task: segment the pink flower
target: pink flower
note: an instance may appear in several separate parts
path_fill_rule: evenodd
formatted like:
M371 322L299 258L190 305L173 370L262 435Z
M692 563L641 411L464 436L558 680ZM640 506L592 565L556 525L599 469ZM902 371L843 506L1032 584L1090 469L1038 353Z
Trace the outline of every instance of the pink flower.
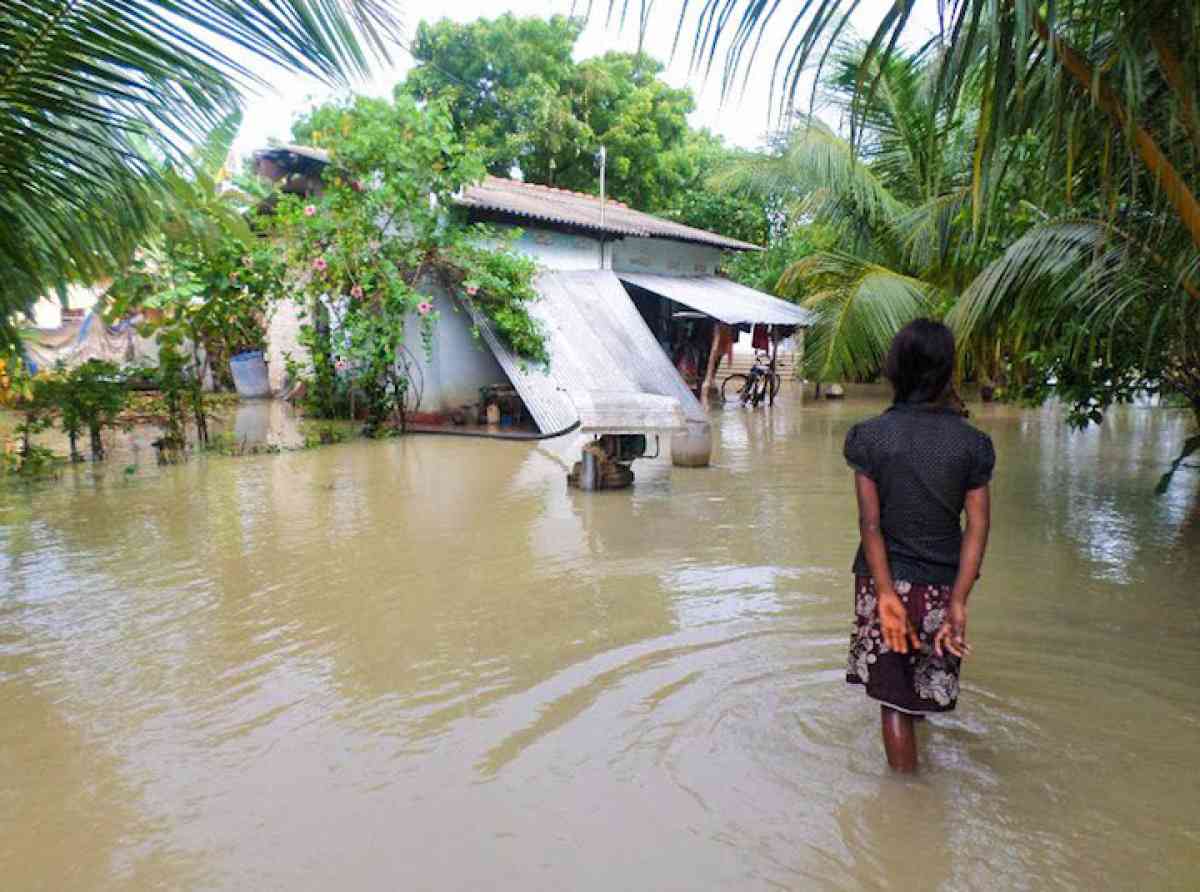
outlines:
M316 207L310 204L304 208L304 212L305 216L311 217L315 215L317 211Z
M433 310L433 306L429 301L418 303L417 309L418 313L423 316L427 316Z
M351 184L351 188L356 192L361 192L364 190L364 186L361 180L355 179Z
M351 297L357 300L361 300L364 296L364 291L362 287L356 284L350 290Z
M326 260L322 257L318 257L313 262L313 268L318 271L323 272L326 270L328 265Z
M343 372L348 368L348 364L344 359L340 359L335 362L335 370L339 372Z
M478 292L478 286L474 283L466 285L465 291L470 296L475 296Z

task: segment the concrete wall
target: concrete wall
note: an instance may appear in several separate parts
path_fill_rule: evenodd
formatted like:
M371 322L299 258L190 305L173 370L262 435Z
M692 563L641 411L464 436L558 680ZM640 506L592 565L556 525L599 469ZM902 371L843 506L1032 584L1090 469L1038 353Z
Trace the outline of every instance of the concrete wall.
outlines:
M683 276L715 274L722 257L721 250L709 246L659 239L631 237L604 240L535 227L522 227L523 234L514 245L515 249L530 256L546 269L561 271L609 269Z
M616 271L643 272L682 276L715 274L722 255L719 249L702 245L672 241L664 239L636 238L626 238L612 242L611 257L611 268Z
M434 328L432 356L426 357L420 338L420 321L414 314L408 325L408 347L420 367L422 378L422 400L418 412L447 412L478 401L480 386L507 382L507 377L486 345L474 339L470 317L450 296L439 289L430 297L440 317ZM268 375L272 393L278 395L283 391L286 379L286 355L290 353L295 361L302 361L305 354L298 340L302 309L296 301L286 300L278 303L268 323L267 348Z
M529 256L547 269L559 271L594 270L602 268L602 243L599 239L578 235L568 234L548 229L533 227L521 227L522 234L515 244L514 249Z
M282 392L286 378L286 355L290 353L295 360L300 361L304 358L304 350L300 347L298 339L301 322L301 305L296 301L288 299L277 302L268 321L266 358L268 366L268 376L271 392L277 395Z
M714 274L722 254L715 248L660 239L630 238L608 241L536 227L521 227L522 234L513 247L534 259L542 268L559 271L610 269L681 275ZM421 412L447 412L478 401L479 387L508 380L489 349L473 337L470 316L447 294L438 289L433 291L433 302L440 316L435 332L432 358L426 359L419 337L419 326L414 318L409 348L419 363L424 377ZM278 304L269 321L267 358L271 392L280 394L286 378L285 354L290 352L298 361L302 356L298 342L300 306L288 300Z
M507 377L487 345L474 337L470 316L445 292L439 289L431 299L439 316L435 329L432 357L426 357L419 335L419 322L415 317L411 323L409 348L420 364L423 380L422 402L417 411L445 413L479 401L479 388L485 385L507 383Z

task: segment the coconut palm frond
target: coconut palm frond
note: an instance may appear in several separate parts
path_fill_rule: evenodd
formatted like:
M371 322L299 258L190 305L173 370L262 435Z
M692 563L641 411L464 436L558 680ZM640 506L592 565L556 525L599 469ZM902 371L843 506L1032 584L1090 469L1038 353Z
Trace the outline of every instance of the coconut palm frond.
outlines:
M996 204L1011 139L1049 120L1047 151L1059 163L1076 152L1079 120L1089 118L1088 141L1105 134L1119 134L1130 150L1130 176L1112 180L1125 198L1135 199L1138 189L1156 190L1200 251L1200 198L1194 188L1195 151L1200 148L1200 67L1195 64L1194 46L1200 45L1200 4L1167 0L1019 0L938 0L939 30L930 45L939 65L932 89L933 102L952 120L964 100L979 111L979 122L972 169L975 232L985 230L988 216L1003 212ZM861 6L860 0L805 0L776 17L780 4L748 0L704 3L697 9L687 0L676 5L680 28L693 31L692 65L707 70L723 55L722 89L728 93L740 71L747 78L766 30L779 37L770 80L785 114L810 96L799 94L804 73L826 61L833 46L848 32L850 14ZM879 92L889 89L885 73L917 4L912 0L900 0L886 5L856 67L850 132L857 143ZM640 0L643 24L656 0Z
M787 136L778 152L738 158L711 178L712 187L752 195L781 199L797 213L820 214L824 208L837 204L869 227L892 227L909 209L893 195L872 169L857 159L849 142L839 136L823 122L812 118L802 120Z
M241 106L243 88L265 85L249 66L256 60L341 85L366 73L374 59L385 58L400 25L384 0L203 0L187 3L170 0L17 0L0 11L0 266L15 271L0 281L0 316L7 317L59 282L111 268L124 256L152 216L146 205L163 158L184 162L190 150Z
M1061 336L1064 322L1070 320L1085 339L1112 328L1132 313L1158 312L1169 316L1194 309L1196 286L1185 277L1188 269L1176 270L1155 249L1103 220L1075 220L1046 224L1030 230L980 273L962 295L947 319L962 340L997 328L1005 330L1014 342L1035 343L1040 336ZM1152 335L1158 325L1141 326Z
M945 194L936 196L915 207L898 221L896 230L903 254L908 258L908 266L918 270L956 270L969 248L968 241L962 238L962 218L970 206L971 194L967 186Z
M860 379L872 376L878 372L891 340L904 324L928 312L933 289L925 282L851 255L834 251L811 255L785 270L779 284L780 293L807 295L801 304L815 313L818 318L806 336L805 369L807 377L820 381Z

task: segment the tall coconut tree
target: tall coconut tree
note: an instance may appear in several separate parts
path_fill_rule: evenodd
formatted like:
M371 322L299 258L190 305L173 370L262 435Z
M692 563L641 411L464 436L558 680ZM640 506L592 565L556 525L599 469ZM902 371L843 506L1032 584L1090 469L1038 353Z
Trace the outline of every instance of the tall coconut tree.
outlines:
M275 71L308 75L333 84L345 84L368 71L373 61L385 59L399 25L385 0L15 0L0 7L0 269L0 342L13 341L12 314L26 309L40 295L69 281L88 280L119 268L153 220L154 196L165 187L159 174L164 160L185 163L189 150L242 105L245 89L265 86L258 62Z

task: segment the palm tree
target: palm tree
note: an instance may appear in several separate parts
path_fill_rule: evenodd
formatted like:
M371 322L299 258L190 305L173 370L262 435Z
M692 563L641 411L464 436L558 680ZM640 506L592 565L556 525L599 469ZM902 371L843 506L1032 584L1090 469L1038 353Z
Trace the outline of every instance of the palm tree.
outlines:
M1196 49L1200 44L1200 5L1173 0L925 0L938 14L936 45L944 49L935 93L954 112L963 96L963 87L982 63L982 90L972 97L981 112L973 180L979 215L985 210L988 191L1005 165L1005 141L1027 129L1031 119L1055 117L1060 125L1069 122L1069 111L1079 103L1058 101L1070 91L1103 118L1108 132L1121 135L1191 238L1193 248L1200 250L1200 203L1172 148L1176 133L1184 134L1193 147L1200 146L1200 67L1196 63ZM723 90L728 93L749 76L767 31L786 34L774 57L772 86L781 112L794 107L803 75L816 63L818 83L832 49L844 35L861 0L804 0L790 22L777 17L781 4L747 0L704 3L693 23L692 65L710 71L722 56L720 73ZM894 0L866 47L858 72L857 90L865 105L881 84L876 61L893 56L918 0ZM1059 126L1054 149L1070 151L1071 128ZM643 31L655 0L640 0ZM678 44L691 3L680 4ZM852 134L857 135L860 112L851 121ZM1146 115L1149 104L1158 106L1152 121Z
M264 84L249 66L261 59L278 68L342 85L367 72L373 60L385 58L398 24L383 0L75 0L19 0L0 9L0 269L0 344L14 342L13 314L26 309L38 296L72 281L88 281L120 268L154 219L155 198L163 192L162 162L185 163L189 150L242 105L242 90Z
M714 186L757 196L780 207L792 223L807 221L834 228L839 234L839 249L816 252L787 267L776 288L781 294L801 301L817 315L805 352L806 376L822 382L876 375L889 342L899 328L918 315L941 314L978 267L969 240L969 165L971 132L962 120L948 116L933 91L935 68L924 52L874 62L880 86L862 112L858 148L815 117L800 116L769 153L740 160L715 176ZM847 116L858 101L856 83L864 47L860 45L839 52L820 95Z

